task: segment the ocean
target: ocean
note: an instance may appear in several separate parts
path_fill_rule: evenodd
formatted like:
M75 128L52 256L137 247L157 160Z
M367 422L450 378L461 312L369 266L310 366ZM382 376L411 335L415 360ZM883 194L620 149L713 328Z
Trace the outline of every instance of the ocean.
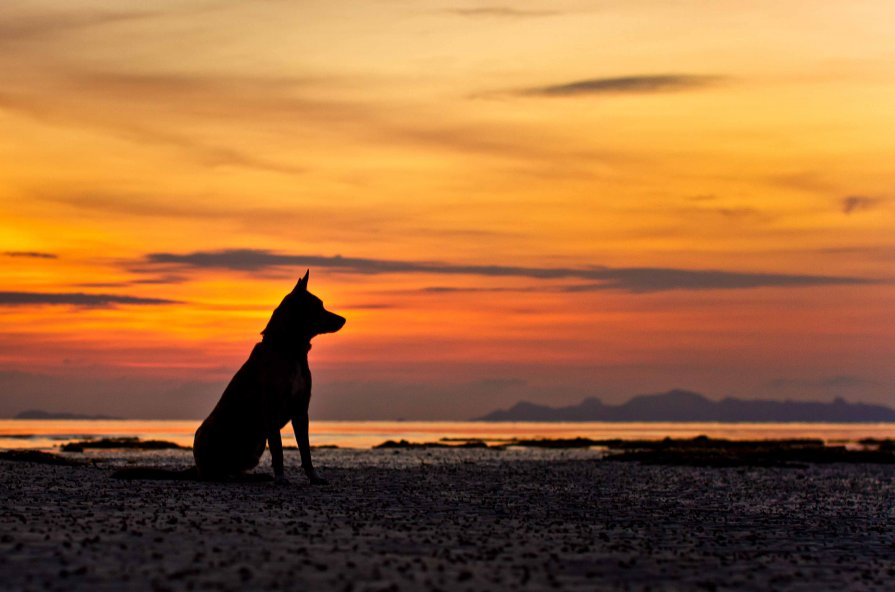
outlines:
M387 440L407 440L411 442L429 442L444 439L479 439L496 442L512 439L586 437L596 439L661 439L665 437L686 438L700 435L738 440L754 439L818 438L830 443L852 443L865 438L895 438L895 423L674 423L642 422L527 422L509 423L499 422L393 421L311 421L311 444L317 446L325 445L352 448L370 448ZM92 438L113 437L132 437L165 440L191 447L194 432L201 420L10 420L0 420L0 449L26 448L51 451L70 441ZM283 432L284 446L295 446L295 439L288 426Z

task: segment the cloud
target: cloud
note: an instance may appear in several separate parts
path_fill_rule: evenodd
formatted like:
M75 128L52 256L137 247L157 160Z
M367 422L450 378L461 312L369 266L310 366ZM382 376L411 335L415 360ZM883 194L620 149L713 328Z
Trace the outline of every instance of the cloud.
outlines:
M480 17L491 18L507 18L511 19L545 17L558 15L563 13L557 11L541 10L524 10L501 6L484 6L486 7L468 8L459 8L449 9L444 12L460 16L476 18Z
M380 303L372 302L370 303L362 303L350 304L345 306L346 309L355 310L386 310L395 308L394 304L384 303Z
M674 290L688 290L693 291L743 289L770 287L787 288L845 285L860 285L876 283L871 279L841 276L828 276L796 274L754 273L717 270L693 270L669 268L616 268L582 274L577 277L588 275L602 281L599 283L564 286L562 291L577 292L612 290L620 290L638 293L647 293Z
M716 213L726 218L733 219L737 219L758 217L762 217L762 212L758 209L747 207L734 207L730 208L716 208L712 210Z
M713 220L713 226L719 217L728 223L746 224L751 223L764 223L773 220L773 216L767 212L753 207L732 205L728 206L714 205L718 198L714 197L686 198L688 204L672 211L691 221L696 216L708 218Z
M874 208L882 201L878 198L857 195L845 196L840 200L841 210L844 214L849 215L856 212L870 210Z
M291 267L298 268L324 268L346 273L369 275L386 274L404 274L463 275L499 278L527 278L541 280L560 280L569 279L588 280L588 284L561 287L567 291L619 290L638 293L645 293L672 290L708 290L771 287L796 287L871 284L876 280L855 277L741 272L717 270L694 270L670 268L612 268L600 266L582 267L539 267L456 264L434 261L410 261L279 253L262 249L232 249L213 251L199 251L188 253L151 253L136 267L135 271L156 271L158 267L178 269L221 269L245 272L254 272Z
M198 140L186 133L174 133L141 122L151 119L147 117L128 119L118 118L117 114L109 115L97 109L92 109L92 105L101 101L90 101L91 109L78 109L72 100L78 93L66 93L63 99L49 99L56 91L48 91L48 95L0 92L0 108L20 113L38 120L49 121L60 125L79 126L103 130L136 143L175 148L189 155L197 162L205 166L216 167L241 167L276 173L292 175L306 172L304 167L261 157L223 145ZM146 109L146 104L139 101L146 99L133 98L128 108L136 112ZM128 104L128 100L123 99L119 104ZM172 108L170 113L177 113L176 108Z
M34 198L53 204L59 204L79 210L122 216L156 217L170 220L175 218L198 219L238 219L257 212L258 208L231 207L221 204L208 203L191 195L162 196L140 193L127 192L115 193L77 192L68 194L54 191L46 194L39 194ZM284 216L289 210L279 209L269 214Z
M17 70L0 90L0 108L46 123L97 129L134 142L178 149L206 166L235 166L291 175L305 172L305 168L278 155L266 157L263 150L243 149L211 137L203 130L196 130L196 124L205 121L224 123L257 133L269 129L271 125L297 129L312 124L318 127L337 128L347 120L361 120L368 115L368 109L361 105L311 97L312 90L325 85L325 81L269 75L184 74L167 71L134 71L102 70L73 66L63 68L47 63L44 53L33 55L24 52L14 65ZM0 66L6 65L0 55Z
M815 252L825 255L838 255L863 258L867 260L882 261L886 262L895 260L895 246L881 245L867 245L869 246L847 247L834 247L819 249Z
M500 125L488 124L466 125L444 125L429 121L412 127L390 124L383 127L375 136L381 141L392 143L402 142L415 146L421 145L450 151L511 159L547 163L554 167L557 160L564 164L559 174L566 177L584 164L617 162L625 158L622 154L606 150L582 149L552 142L542 133L520 126L510 129Z
M49 126L85 128L138 146L142 150L172 154L178 162L210 167L237 168L282 175L305 175L320 161L313 151L292 150L296 137L328 148L330 139L381 152L384 147L417 150L421 145L447 153L478 154L504 160L524 160L527 173L584 174L592 171L595 160L608 157L571 144L563 137L550 137L536 125L525 126L496 120L488 124L448 113L406 93L395 93L385 102L379 89L394 86L394 78L375 72L321 71L298 66L282 74L271 71L242 74L230 68L188 68L168 40L159 37L161 31L181 27L181 12L194 12L202 8L173 7L157 12L101 12L85 8L79 10L11 9L0 22L0 71L5 72L0 92L0 109ZM201 27L191 31L190 46L196 60L217 59L222 42L241 44L244 37L230 38L226 26L211 36ZM551 12L488 5L478 8L456 7L469 18L517 18L545 16ZM125 60L115 49L122 38L134 42L134 59ZM86 60L71 47L85 47L93 58Z
M181 284L188 281L188 277L168 274L161 274L159 275L147 275L126 281L104 282L84 282L72 284L73 287L93 289L126 288L142 285L164 285Z
M414 116L415 109L405 104L391 109L356 99L340 99L348 85L347 81L269 76L240 76L221 74L186 75L161 72L140 73L70 69L60 74L37 65L31 69L42 74L36 79L0 88L0 107L29 118L56 125L92 128L138 144L170 149L186 155L199 164L216 167L237 167L288 175L307 174L308 166L297 157L264 149L249 150L213 139L203 130L194 127L201 122L220 124L251 137L277 130L274 135L303 135L347 137L353 142L377 146L424 146L443 151L551 164L563 162L563 174L598 160L617 160L617 154L572 147L565 142L552 141L539 131L500 124L469 124L438 118ZM395 112L406 114L395 118Z
M81 293L80 292L54 293L8 291L0 291L0 306L45 305L67 305L91 307L111 307L115 305L164 305L178 303L173 300L137 297L125 295Z
M525 290L525 288L490 287L468 287L446 286L429 286L418 290L425 293L473 293L480 292L485 293L508 292L520 292Z
M20 258L49 259L58 259L58 255L51 253L31 251L7 251L3 253L6 257Z
M567 83L530 88L522 91L518 94L554 97L563 97L585 95L620 94L651 94L696 89L718 85L727 78L719 76L708 75L665 74L663 75L644 75L580 80Z
M131 13L88 11L75 13L71 12L60 12L36 14L5 15L4 19L0 21L0 45L9 44L16 42L40 40L72 32L110 24L148 19L159 15L154 12L141 12Z

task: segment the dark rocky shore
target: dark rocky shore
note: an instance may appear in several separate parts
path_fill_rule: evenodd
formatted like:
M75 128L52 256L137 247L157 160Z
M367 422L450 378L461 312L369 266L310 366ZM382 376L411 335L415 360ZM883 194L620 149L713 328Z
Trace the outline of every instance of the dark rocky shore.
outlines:
M811 464L803 468L710 468L602 461L592 449L449 449L321 450L316 459L332 485L310 488L299 474L297 453L286 452L291 485L112 480L113 469L150 460L180 469L191 463L189 451L83 453L88 464L64 466L0 460L0 584L3 590L555 590L886 590L895 573L895 466L876 464Z

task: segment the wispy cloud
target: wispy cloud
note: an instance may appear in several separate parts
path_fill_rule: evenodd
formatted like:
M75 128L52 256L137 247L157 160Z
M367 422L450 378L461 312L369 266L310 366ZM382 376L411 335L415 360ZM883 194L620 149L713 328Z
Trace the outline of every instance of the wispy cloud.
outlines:
M428 286L418 290L425 293L441 294L444 293L472 293L519 292L524 291L526 288L514 287L470 287L448 286Z
M815 252L824 255L836 255L859 258L864 260L879 261L895 261L895 246L885 245L865 245L867 246L843 247L832 247L819 249Z
M252 137L275 130L274 139L287 132L293 136L312 131L314 135L341 137L349 135L353 143L418 147L532 162L563 163L563 175L583 163L615 159L619 155L572 147L566 142L552 141L541 132L497 123L472 125L440 118L413 119L412 109L404 110L405 116L397 119L393 114L408 105L386 109L372 102L335 98L344 94L345 81L269 76L240 76L221 74L186 75L163 72L142 73L70 69L62 74L37 65L32 70L43 73L36 79L19 85L9 84L0 89L0 107L27 117L58 125L92 128L138 144L174 150L205 166L238 167L291 175L308 173L308 167L294 155L279 154L264 148L254 151L221 142L195 126L203 122L251 132Z
M773 218L768 212L753 207L736 205L720 205L720 199L712 194L704 196L694 196L686 198L686 203L684 207L674 209L682 216L691 219L695 216L708 217L716 219L720 218L730 222L744 223L749 222L765 222Z
M213 251L199 251L187 253L150 253L137 267L137 271L151 271L159 269L221 269L244 272L255 272L274 269L311 267L331 269L345 273L370 275L381 274L407 274L462 275L502 278L517 277L544 280L560 280L569 279L588 280L587 284L562 287L567 291L619 290L638 293L644 293L674 290L714 290L768 287L795 287L870 284L876 280L855 277L741 272L717 270L696 270L669 268L612 268L600 266L580 267L527 267L523 266L455 264L435 261L411 261L280 253L261 249L232 249Z
M58 259L58 255L52 253L31 251L7 251L3 253L6 257L20 258L47 259Z
M756 208L744 207L733 207L729 208L716 208L712 210L716 213L726 218L733 219L738 219L760 217L762 216L762 212Z
M503 6L483 6L485 7L467 8L454 8L446 10L445 13L472 18L501 18L510 19L531 18L555 16L563 13L558 11L544 10L527 10L519 9Z
M98 294L74 292L53 293L37 292L2 291L0 295L0 306L45 305L66 305L104 308L119 305L161 305L176 304L178 301L163 299L137 297L128 295L106 294Z
M621 94L651 94L698 89L717 85L726 80L726 77L711 75L661 74L659 75L638 75L621 77L599 78L581 80L565 83L542 86L522 90L517 94L552 97L562 97L592 95Z
M844 214L849 215L856 212L870 210L878 206L882 200L880 198L857 195L851 195L842 198L840 201L841 210Z
M43 126L85 128L184 164L286 175L304 175L315 171L321 161L318 152L293 149L314 141L328 149L331 141L366 149L430 150L490 157L503 166L510 162L524 162L526 174L588 174L596 161L614 158L613 154L595 153L588 146L571 143L563 136L552 137L542 126L467 118L430 105L407 93L381 93L380 89L392 88L396 80L375 70L363 74L334 68L323 73L315 68L263 68L249 73L238 66L188 68L158 35L181 21L182 13L202 11L201 7L174 7L157 12L136 9L131 15L124 6L112 11L15 7L0 22L0 70L5 74L0 90L0 109ZM453 6L458 17L515 19L553 14L551 10L531 10L499 5L476 7ZM216 58L223 42L242 43L221 31L211 36L195 30L189 45L200 59ZM124 60L112 50L121 39L133 40L136 60ZM86 60L72 47L96 47L99 55Z
M116 193L84 192L65 193L53 191L34 196L35 199L54 205L58 204L84 212L101 213L116 216L135 216L171 219L230 219L234 220L254 214L253 219L257 219L259 210L265 215L272 216L279 215L281 219L289 213L286 208L269 212L257 207L239 207L205 201L190 195L158 195L126 192Z
M0 107L34 118L60 125L95 128L134 142L177 149L205 166L234 166L287 174L305 173L303 167L263 156L182 131L198 119L238 121L251 109L271 119L305 116L321 119L330 108L318 102L302 100L291 94L300 81L272 77L182 76L150 73L142 74L70 70L63 75L48 75L46 69L37 68L44 73L43 77L19 88L10 85L0 90ZM158 124L160 111L184 124L176 126Z
M7 15L0 22L0 46L15 42L41 40L74 31L78 31L100 26L131 21L143 20L157 16L156 12L137 12L131 13L100 11L84 11L82 12L60 12Z

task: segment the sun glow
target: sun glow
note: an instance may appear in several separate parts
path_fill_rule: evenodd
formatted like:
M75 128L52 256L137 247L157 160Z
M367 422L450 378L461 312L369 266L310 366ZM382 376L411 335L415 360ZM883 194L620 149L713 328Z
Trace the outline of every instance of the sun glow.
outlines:
M31 398L45 407L75 406L51 393L68 376L75 392L120 392L129 379L153 393L152 381L202 383L202 394L219 389L245 357L273 309L305 268L312 268L311 289L349 320L340 335L320 337L312 355L334 414L357 403L366 383L438 399L444 384L465 384L471 394L456 403L456 419L524 398L564 404L590 394L620 399L649 389L685 385L714 394L823 398L838 395L886 402L894 380L891 257L895 251L891 159L895 149L895 90L889 82L895 45L886 25L894 15L890 2L679 5L634 2L596 9L570 1L513 12L448 10L434 3L366 6L343 3L163 4L152 11L93 3L12 2L0 27L0 62L6 75L0 94L0 320L0 371L11 377L0 413L12 413ZM824 388L832 375L853 378L845 392ZM787 381L804 385L800 392L767 391ZM392 414L426 417L424 404L401 410ZM98 413L106 395L90 396L84 404Z

